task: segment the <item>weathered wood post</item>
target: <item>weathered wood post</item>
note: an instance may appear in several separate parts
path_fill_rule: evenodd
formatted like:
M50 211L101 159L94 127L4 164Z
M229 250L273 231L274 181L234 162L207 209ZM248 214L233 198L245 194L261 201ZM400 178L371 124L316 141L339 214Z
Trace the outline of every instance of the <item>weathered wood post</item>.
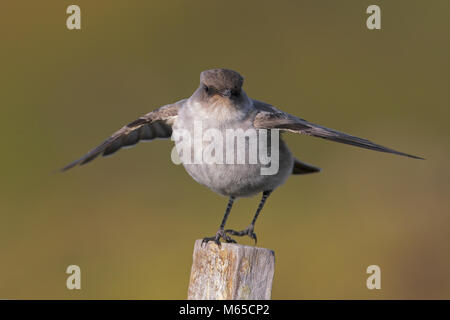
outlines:
M222 243L220 249L215 243L211 242L202 246L202 240L197 240L194 246L193 261L188 292L188 299L193 300L220 300L263 299L267 300L271 298L272 280L273 282L275 259L273 251L268 249L229 243Z

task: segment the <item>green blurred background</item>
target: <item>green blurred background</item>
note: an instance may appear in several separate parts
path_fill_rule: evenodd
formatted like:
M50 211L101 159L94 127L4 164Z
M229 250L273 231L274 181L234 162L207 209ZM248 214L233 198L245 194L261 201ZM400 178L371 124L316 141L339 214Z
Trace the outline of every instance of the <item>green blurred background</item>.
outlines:
M421 161L361 149L304 136L285 135L295 156L324 169L320 174L293 177L271 196L256 227L260 246L275 250L277 263L273 291L274 299L450 298L449 108L450 104L450 1L323 1L62 1L4 1L0 4L2 133L0 227L0 298L124 299L186 299L194 240L216 233L227 200L192 181L182 168L169 161L172 142L160 140L144 144L63 174L54 171L83 154L124 124L164 104L189 96L197 88L200 71L215 67L234 68L246 77L245 89L249 96L272 103L283 110L317 123L363 137L428 159ZM260 198L238 200L227 226L240 229L248 225ZM66 30L66 8L74 2L82 8L82 31ZM82 290L67 291L65 270L70 263L82 267ZM366 28L366 7L371 4L381 5L382 31L371 31ZM373 263L382 267L382 290L367 290L365 269Z

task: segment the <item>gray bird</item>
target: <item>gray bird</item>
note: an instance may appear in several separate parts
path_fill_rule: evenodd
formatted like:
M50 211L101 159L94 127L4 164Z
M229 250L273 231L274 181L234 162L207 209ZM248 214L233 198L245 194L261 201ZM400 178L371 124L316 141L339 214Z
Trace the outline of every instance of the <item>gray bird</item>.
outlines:
M312 123L279 110L269 104L249 98L242 88L243 78L239 73L226 69L212 69L200 73L200 84L191 97L161 107L143 116L123 127L98 146L79 159L65 166L62 171L90 162L101 154L106 157L123 147L135 145L139 140L152 140L156 138L170 138L175 130L183 130L193 134L195 123L201 122L204 130L215 129L223 133L228 129L243 130L276 130L282 132L290 132L318 137L333 141L382 152L391 153L417 159L424 159L419 157L394 150L369 141ZM193 179L217 193L229 197L225 213L217 233L213 236L204 238L204 242L213 241L219 245L221 239L227 242L236 242L230 236L248 236L257 241L254 229L255 223L269 195L291 175L298 175L319 172L320 168L304 163L294 158L286 145L280 137L278 142L279 146L279 170L273 175L261 175L261 168L268 165L259 161L253 164L203 163L183 163L186 170ZM248 197L262 192L262 198L250 225L243 231L225 230L225 225L235 199L239 197ZM174 141L177 148L180 141ZM247 142L245 151L249 152Z

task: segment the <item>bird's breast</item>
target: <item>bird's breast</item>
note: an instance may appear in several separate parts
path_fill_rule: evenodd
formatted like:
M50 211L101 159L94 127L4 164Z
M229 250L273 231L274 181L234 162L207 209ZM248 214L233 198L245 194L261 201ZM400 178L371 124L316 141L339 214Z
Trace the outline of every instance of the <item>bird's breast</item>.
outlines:
M263 191L273 189L285 181L292 171L293 162L291 154L278 135L275 152L272 151L272 142L270 133L262 138L258 131L245 121L223 123L208 119L202 121L191 119L176 124L173 133L178 155L181 162L190 176L199 183L222 195L250 196ZM274 171L268 175L263 173L274 167ZM277 162L276 168L272 163ZM267 148L262 151L261 146Z

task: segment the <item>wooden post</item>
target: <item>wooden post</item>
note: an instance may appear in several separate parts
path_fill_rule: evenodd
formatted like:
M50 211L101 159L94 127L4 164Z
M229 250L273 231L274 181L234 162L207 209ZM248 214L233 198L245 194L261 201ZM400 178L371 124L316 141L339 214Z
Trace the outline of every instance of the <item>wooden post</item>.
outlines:
M273 282L275 258L273 251L268 249L229 243L222 243L220 248L213 242L202 245L202 240L196 240L194 247L193 260L191 271L188 295L188 299L193 300L220 300L263 299L267 300L271 298L272 280Z

